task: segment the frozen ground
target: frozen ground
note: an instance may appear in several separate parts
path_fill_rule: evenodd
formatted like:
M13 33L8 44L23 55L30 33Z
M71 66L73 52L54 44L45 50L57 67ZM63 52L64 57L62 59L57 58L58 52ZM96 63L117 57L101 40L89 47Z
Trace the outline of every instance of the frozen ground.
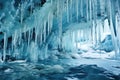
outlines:
M82 58L78 59L66 59L48 60L42 61L38 63L30 63L23 61L17 61L8 63L0 64L0 80L120 80L120 62L116 60L100 59L89 59Z
M77 48L80 49L76 52L72 53L59 53L55 51L55 52L53 51L51 56L47 59L42 61L40 61L37 63L29 63L25 61L21 60L4 63L1 62L0 65L0 80L120 80L120 64L119 60L115 60L115 53L114 51L108 52L102 50L96 49L93 48L93 44L85 43L87 44L79 44L81 45Z
M61 54L63 53L55 54L51 55L48 59L41 61L40 61L37 63L29 63L25 61L21 60L4 63L1 62L0 65L0 80L120 80L120 61L114 59L115 52L114 51L110 52L107 52L99 50L95 50L91 45L92 44L86 44L82 45L82 43L80 47L79 45L79 50L81 51L74 53L67 53ZM56 51L55 53L57 53Z

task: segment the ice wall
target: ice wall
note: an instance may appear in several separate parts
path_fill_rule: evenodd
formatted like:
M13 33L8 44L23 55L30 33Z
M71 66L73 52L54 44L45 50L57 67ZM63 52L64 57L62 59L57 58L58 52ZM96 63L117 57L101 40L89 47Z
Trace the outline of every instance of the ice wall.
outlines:
M1 55L2 55L4 62L6 58L6 55L11 55L17 57L19 58L17 59L26 59L32 61L38 61L39 59L43 59L48 58L49 54L48 53L49 50L56 49L60 52L67 48L72 49L72 45L73 45L75 41L76 43L82 40L91 42L95 45L99 44L102 40L102 37L106 31L107 30L106 25L106 20L108 21L107 25L110 30L110 32L112 36L112 40L114 44L116 56L117 58L120 52L120 39L119 37L120 33L119 29L120 21L120 1L118 0L27 0L23 1L21 0L17 2L16 1L18 0L6 0L8 1L1 0L0 3L1 4L0 9L0 31L1 51ZM64 37L64 35L69 29L70 31L71 36L68 36ZM65 43L63 42L68 40L69 39L71 40L67 43L71 43L72 44L68 46L66 42ZM34 46L35 48L32 47Z

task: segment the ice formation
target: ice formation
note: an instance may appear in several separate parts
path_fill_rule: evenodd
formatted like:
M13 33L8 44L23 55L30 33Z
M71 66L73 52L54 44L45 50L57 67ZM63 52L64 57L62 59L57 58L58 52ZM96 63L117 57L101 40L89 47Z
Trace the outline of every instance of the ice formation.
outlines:
M14 64L14 62L18 64L16 65L11 65L14 67L12 68L7 66L7 68L0 68L3 72L8 73L14 71L15 66L18 66L19 62L19 61L16 60L21 60L23 64L27 63L24 65L21 64L24 69L28 63L26 62L29 62L38 63L44 60L48 63L50 64L51 63L46 61L49 60L53 60L53 63L62 59L78 59L83 58L94 59L98 58L103 59L114 59L119 60L120 58L120 0L0 0L0 67L3 61L3 63L7 62L11 62L10 64ZM64 67L58 64L53 66L47 66L49 67L43 69L44 65L42 68L41 72L49 74L56 72L60 73L64 72ZM77 78L75 77L71 78L64 76L68 80L77 80ZM29 65L28 67L37 73L37 70L34 70L33 66ZM93 67L97 68L98 67L93 65L92 68ZM87 61L84 63L88 65ZM91 66L84 66L87 67L91 67ZM83 59L83 61L81 63L85 61ZM54 70L53 72L50 70ZM72 73L71 71L71 75L73 75ZM80 65L78 68L81 67ZM67 62L69 61L64 61ZM42 79L45 80L47 79Z
M18 59L27 59L31 61L38 61L39 59L43 59L47 58L52 54L49 54L49 51L56 49L60 52L63 51L72 52L76 51L82 43L86 42L90 42L94 45L97 45L101 43L104 38L103 38L106 34L110 34L112 37L112 45L113 43L116 58L119 57L120 49L120 40L119 35L120 35L119 31L120 19L120 1L118 0L85 0L87 1L81 0L29 0L6 0L8 1L1 0L0 3L0 30L1 52L1 57L4 62L6 58L6 55L10 55L17 58ZM104 46L108 46L106 43Z

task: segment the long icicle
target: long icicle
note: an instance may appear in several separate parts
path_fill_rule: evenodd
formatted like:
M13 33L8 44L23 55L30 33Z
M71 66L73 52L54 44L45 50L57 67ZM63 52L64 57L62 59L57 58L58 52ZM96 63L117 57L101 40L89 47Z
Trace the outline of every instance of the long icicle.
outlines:
M110 25L112 35L112 39L114 46L115 50L114 48L115 52L115 57L117 60L118 53L117 49L118 51L117 47L118 49L117 45L116 36L114 35L116 35L114 31L114 27L116 26L113 25L113 21L114 19L112 18L116 18L112 16L114 16L113 13L115 13L111 11L115 8L113 8L113 2L112 4L111 0L108 1L109 6L108 7L109 13L110 17L109 15Z
M67 0L67 21L69 24L69 0Z
M4 42L3 55L3 59L4 63L6 59L6 54L7 42L7 35L8 34L4 33Z
M80 1L76 0L76 17L78 23L79 11L79 2Z

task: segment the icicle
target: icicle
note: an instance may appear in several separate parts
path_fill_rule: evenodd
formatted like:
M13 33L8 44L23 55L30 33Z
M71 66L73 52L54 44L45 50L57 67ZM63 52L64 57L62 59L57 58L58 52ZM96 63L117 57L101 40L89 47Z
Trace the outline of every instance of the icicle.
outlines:
M106 6L105 5L105 0L100 0L100 9L101 11L100 13L103 17L104 15Z
M93 37L92 33L93 35L92 26L90 29L90 40L93 45Z
M120 56L120 26L119 28L120 22L120 16L117 12L116 17L116 24L117 36L118 44L119 52L118 52Z
M6 59L6 54L7 42L7 35L8 34L4 33L4 42L3 55L3 59L4 63Z
M70 11L71 11L70 16L70 20L72 23L72 18L73 6L73 2L74 1L70 0Z
M94 20L93 23L92 31L94 31L92 33L93 37L93 41L94 43L92 44L97 44L97 34L96 30L97 24Z
M98 45L101 41L101 31L102 33L101 29L101 25L100 27L101 23L100 25L101 21L99 21L98 24L97 28L98 30L97 29L98 35Z
M20 7L21 14L20 19L21 25L23 22L23 4L21 4L21 9Z
M44 58L44 59L48 58L48 53L47 55L48 51L48 44L46 44L45 47Z
M92 19L92 5L91 0L89 0L89 10L90 22Z
M33 38L33 35L34 29L31 29L30 34L30 40L34 39Z
M31 35L31 30L29 30L28 33L28 47L30 45Z
M51 18L50 23L50 33L52 31L53 21L53 13L51 13L51 15L50 20Z
M93 15L93 30L94 34L93 32L94 36L93 34L93 40L95 43L96 45L97 43L97 30L96 32L97 26L97 4L96 0L92 0L92 2L93 6L92 4L93 9L93 13L92 11Z
M69 0L67 0L67 21L69 24Z
M76 17L78 23L79 11L79 2L80 1L76 0Z
M46 35L49 35L50 31L50 12L48 15L48 22L47 20L48 24L47 27L48 25L47 30L48 34Z
M80 3L81 7L80 6L81 9L80 14L81 12L81 17L83 17L83 0L81 0L81 5Z
M44 21L44 33L43 31L44 37L44 42L46 42L46 21Z
M108 4L109 2L109 8L108 8L110 16L109 15L110 19L110 25L112 36L112 40L114 45L115 51L115 58L117 58L118 54L118 48L116 38L116 33L115 28L116 26L114 22L116 21L114 21L115 17L115 12L113 11L114 7L114 2L110 0L109 0ZM112 2L113 2L113 3L112 4Z
M37 44L37 43L38 39L37 41L38 36L37 27L35 27L35 44Z
M89 21L89 16L88 9L89 3L88 5L88 0L86 0L86 20Z
M53 0L51 0L51 4L53 4Z
M47 28L48 32L47 30L48 34L46 35L49 35L52 29L53 23L53 13L51 12L49 12L48 19L48 30Z
M42 33L43 33L41 28L40 33L40 46L42 43Z
M62 4L61 3L63 2L60 1L59 4L60 2L61 6L60 4L59 6L60 10L59 8L58 14L59 13L58 17L59 23L58 24L59 34L58 39L59 37L58 41L59 39L59 48L61 51L62 47L62 11L60 9L62 9Z
M14 51L14 35L12 35L12 51Z
M12 46L13 52L15 50L17 41L17 31L15 31L14 35L12 37Z
M18 39L19 43L19 46L21 44L22 40L22 33L21 35L22 32L20 28L19 33L19 41Z
M95 27L95 44L97 44L98 43L97 38L97 22L95 20L94 25L95 23L94 29Z
M60 3L59 2L60 0L57 0L57 16L59 16L60 7Z

